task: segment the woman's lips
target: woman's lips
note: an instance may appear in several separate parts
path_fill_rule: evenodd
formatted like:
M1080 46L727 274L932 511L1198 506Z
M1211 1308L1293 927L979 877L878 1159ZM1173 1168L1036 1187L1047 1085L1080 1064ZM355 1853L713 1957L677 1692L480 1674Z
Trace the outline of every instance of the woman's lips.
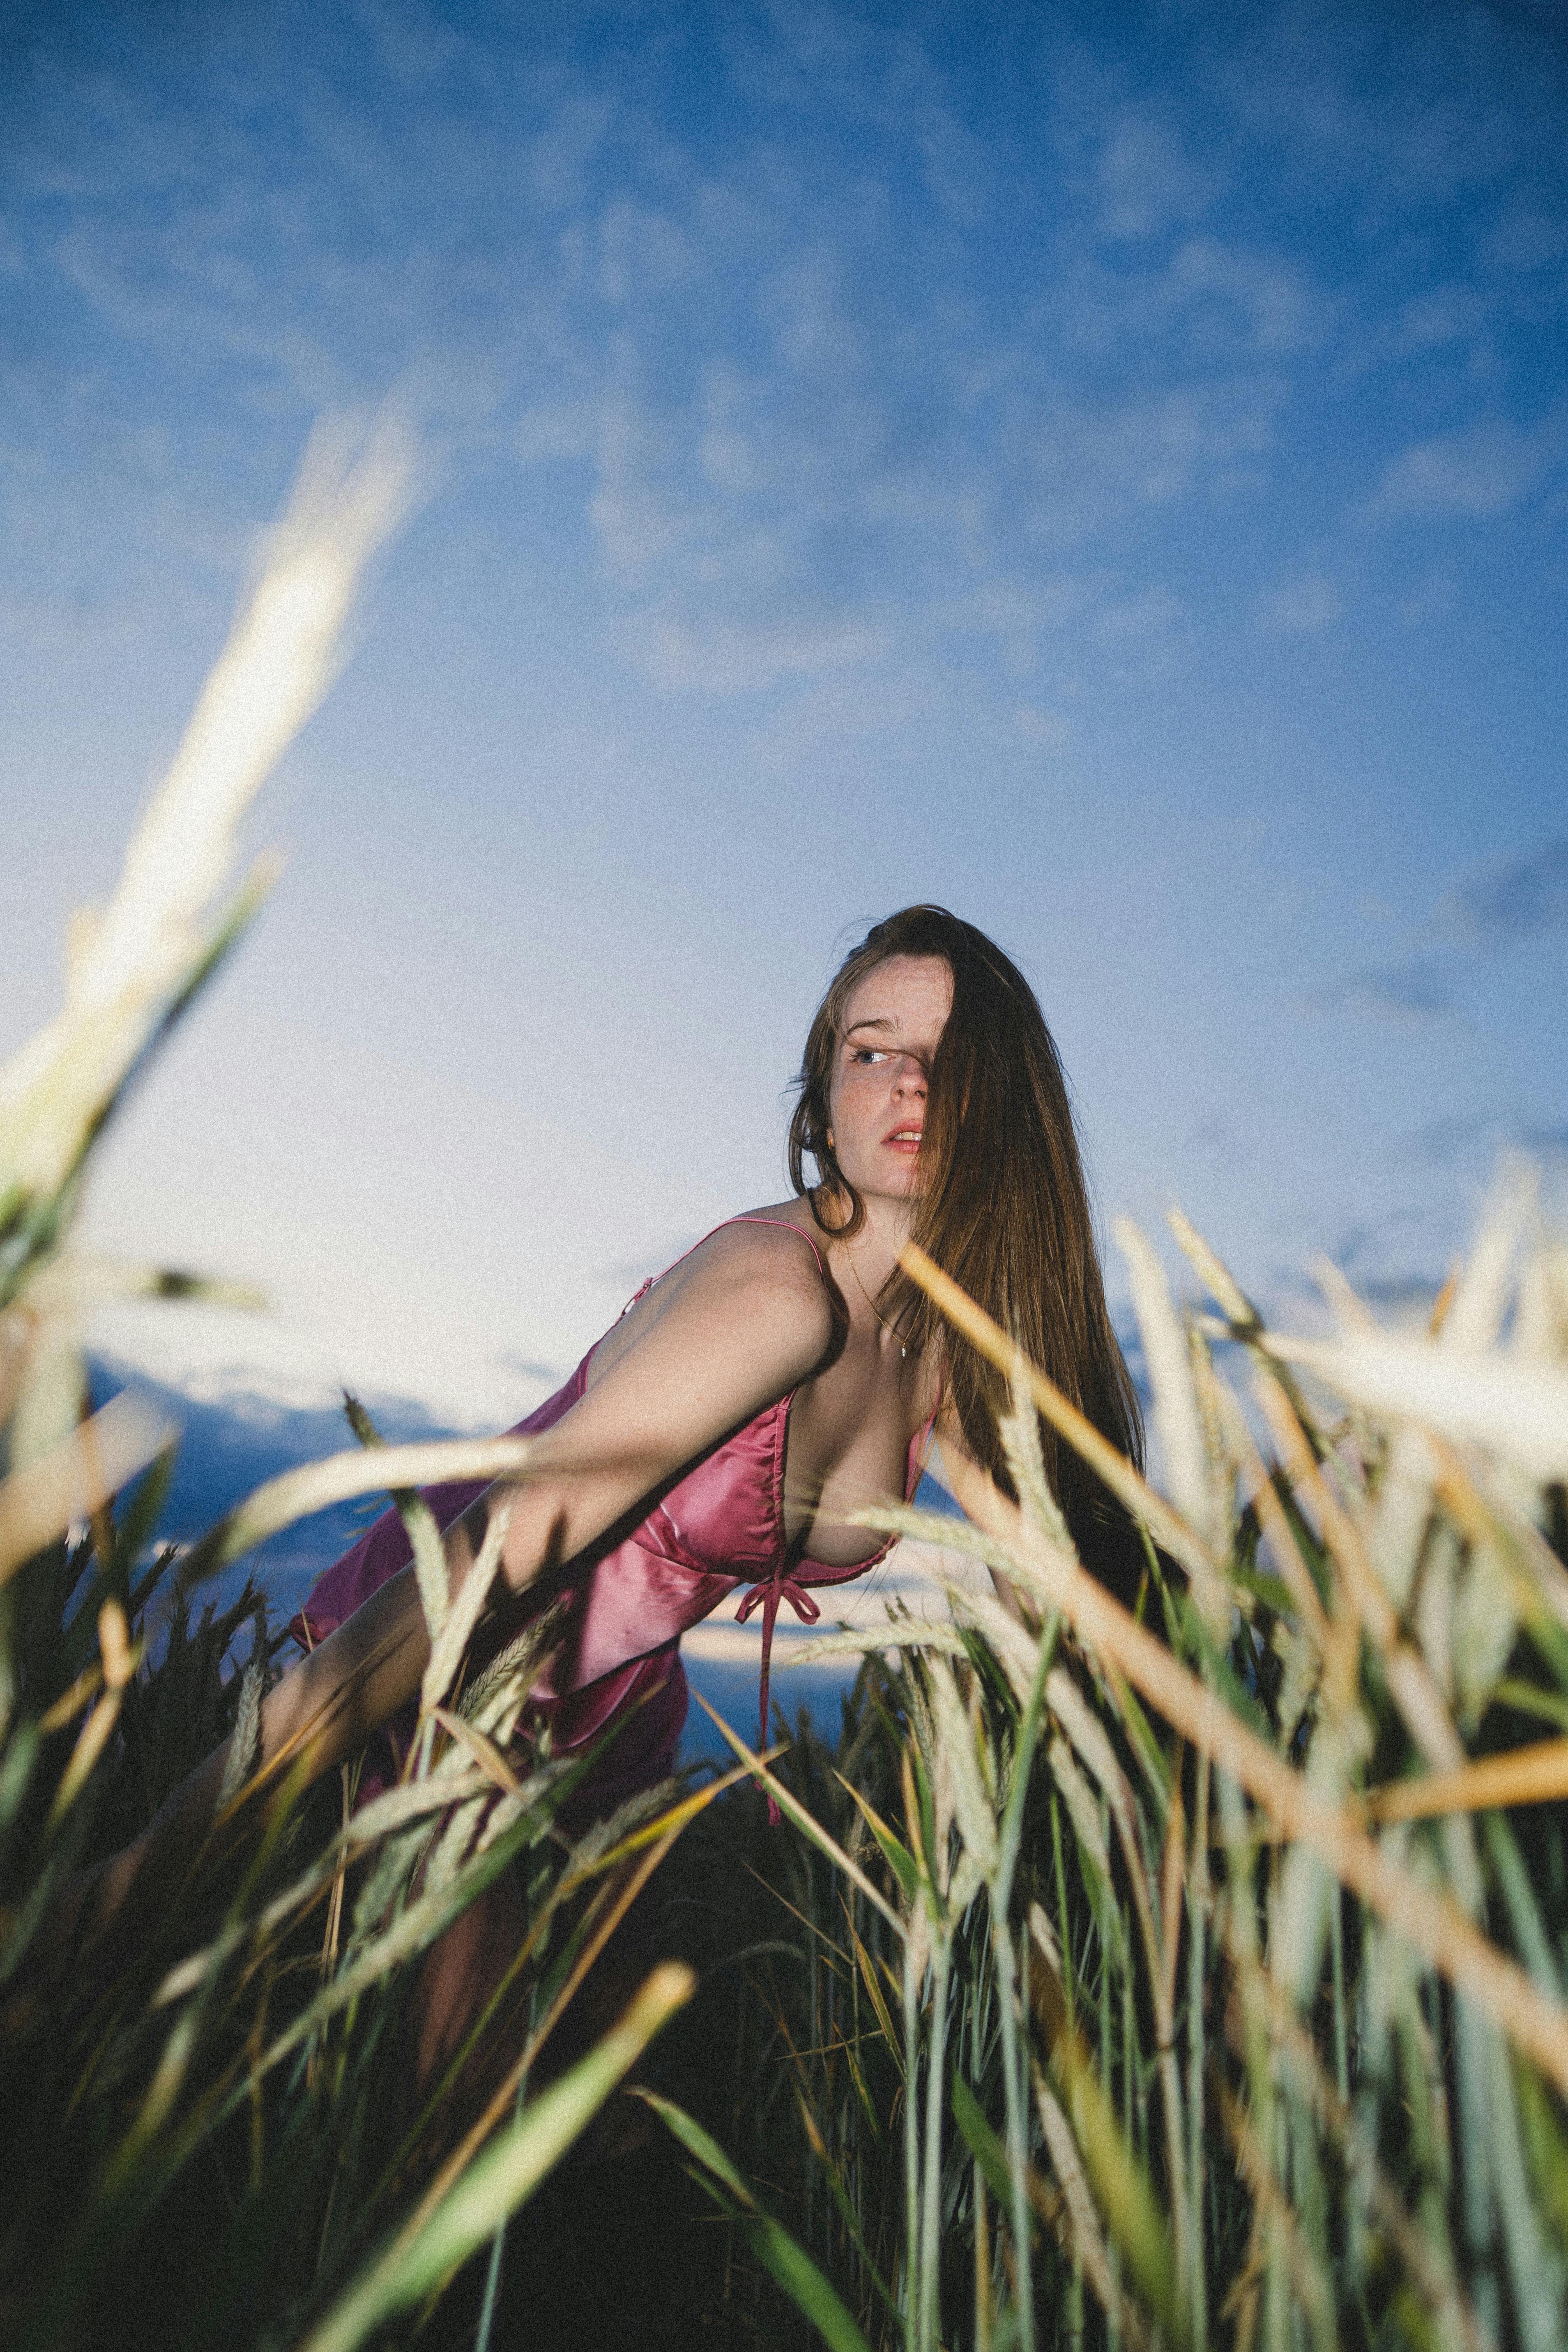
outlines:
M884 1146L907 1156L914 1156L921 1148L921 1129L901 1126L883 1138Z

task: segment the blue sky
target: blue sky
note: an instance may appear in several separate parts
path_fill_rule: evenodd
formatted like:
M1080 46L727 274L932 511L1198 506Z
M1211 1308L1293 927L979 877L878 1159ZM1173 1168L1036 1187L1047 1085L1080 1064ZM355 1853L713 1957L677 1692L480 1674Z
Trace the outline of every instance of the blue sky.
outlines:
M103 1244L258 1276L278 1300L269 1324L161 1312L106 1331L164 1378L399 1391L449 1418L511 1418L572 1363L640 1278L721 1214L778 1195L785 1094L810 1009L843 946L894 905L935 897L992 930L1034 979L1068 1066L1100 1208L1153 1223L1178 1199L1260 1294L1289 1303L1319 1249L1380 1297L1432 1280L1463 1241L1499 1149L1522 1142L1560 1170L1568 1143L1565 557L1568 541L1568 45L1548 6L831 7L306 5L14 5L0 110L0 688L7 855L0 879L0 1046L51 1009L69 907L107 888L138 803L169 754L316 415L395 396L427 450L426 498L366 597L353 661L258 816L290 863L262 924L111 1140L89 1214Z

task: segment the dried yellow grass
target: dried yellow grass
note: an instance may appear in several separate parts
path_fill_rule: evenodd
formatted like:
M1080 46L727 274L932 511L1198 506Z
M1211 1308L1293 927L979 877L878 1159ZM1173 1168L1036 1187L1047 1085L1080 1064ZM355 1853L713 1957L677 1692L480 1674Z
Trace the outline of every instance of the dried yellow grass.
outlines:
M1342 1809L1327 1803L1072 1559L1045 1538L986 1479L964 1476L957 1492L967 1515L1030 1568L1089 1650L1115 1668L1185 1739L1230 1776L1268 1814L1279 1837L1310 1845L1333 1874L1475 2002L1568 2097L1568 2009L1545 1994L1445 1895L1434 1893L1397 1864ZM909 1244L900 1261L963 1336L1010 1376L1018 1370L1018 1351L1010 1339L916 1246ZM1023 1374L1036 1406L1068 1436L1077 1415L1043 1373L1029 1365ZM1113 1455L1119 1490L1154 1532L1147 1486L1131 1466ZM1174 1513L1163 1506L1160 1516L1193 1540ZM1094 1432L1100 1452L1112 1452Z

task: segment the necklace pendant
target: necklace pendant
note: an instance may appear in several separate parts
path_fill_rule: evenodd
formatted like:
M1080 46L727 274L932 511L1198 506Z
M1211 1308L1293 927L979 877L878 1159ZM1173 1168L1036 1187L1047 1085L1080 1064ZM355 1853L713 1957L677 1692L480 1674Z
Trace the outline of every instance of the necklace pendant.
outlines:
M907 1360L907 1347L900 1346L900 1360Z

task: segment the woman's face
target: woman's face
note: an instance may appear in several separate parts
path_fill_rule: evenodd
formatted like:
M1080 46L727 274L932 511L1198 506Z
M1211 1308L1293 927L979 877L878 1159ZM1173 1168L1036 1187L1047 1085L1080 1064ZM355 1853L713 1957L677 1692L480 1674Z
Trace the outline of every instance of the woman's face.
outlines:
M879 963L858 982L847 999L830 1091L831 1127L836 1158L846 1178L863 1195L909 1199L920 1191L918 1159L923 1129L930 1068L952 1007L952 969L942 957L894 955Z

